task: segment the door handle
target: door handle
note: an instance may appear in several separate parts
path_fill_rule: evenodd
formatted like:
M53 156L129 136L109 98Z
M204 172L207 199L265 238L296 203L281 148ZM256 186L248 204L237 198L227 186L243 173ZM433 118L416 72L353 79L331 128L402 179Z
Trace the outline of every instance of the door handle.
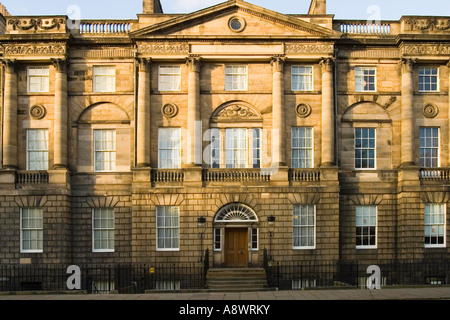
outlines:
M240 255L243 255L244 254L244 250L241 249L239 252Z

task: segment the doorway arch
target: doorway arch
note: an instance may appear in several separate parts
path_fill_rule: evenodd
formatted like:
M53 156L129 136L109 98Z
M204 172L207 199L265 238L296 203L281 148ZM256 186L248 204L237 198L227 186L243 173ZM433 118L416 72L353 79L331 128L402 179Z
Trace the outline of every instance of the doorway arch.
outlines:
M235 202L222 206L217 212L214 218L214 245L215 263L227 267L231 267L244 268L257 263L258 259L259 225L258 217L255 211L247 205Z

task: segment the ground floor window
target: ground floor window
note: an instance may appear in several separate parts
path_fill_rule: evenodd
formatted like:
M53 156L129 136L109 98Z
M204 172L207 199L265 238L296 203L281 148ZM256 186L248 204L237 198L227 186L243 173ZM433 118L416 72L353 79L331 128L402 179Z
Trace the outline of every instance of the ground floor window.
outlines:
M93 252L114 252L114 208L93 208Z
M20 229L21 245L20 252L34 252L39 253L43 252L43 208L22 208L20 214L21 214L20 221Z
M375 206L363 205L365 206L356 206L356 248L362 249L367 248L376 248L377 244L376 240L377 228L377 207Z
M446 231L446 222L445 224L446 216L446 204L425 204L425 233L424 242L426 247L445 247L446 243L446 239L445 235Z
M156 211L156 217L157 239L157 250L166 251L170 251L179 250L179 207L173 206L157 206Z
M293 216L293 249L315 249L315 205L294 205Z

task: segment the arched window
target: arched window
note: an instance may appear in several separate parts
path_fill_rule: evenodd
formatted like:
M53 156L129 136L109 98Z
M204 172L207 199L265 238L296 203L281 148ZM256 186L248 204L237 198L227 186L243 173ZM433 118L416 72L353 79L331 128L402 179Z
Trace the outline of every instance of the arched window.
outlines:
M251 208L246 205L239 203L231 203L222 207L217 213L215 218L215 222L257 222L258 219L255 213Z

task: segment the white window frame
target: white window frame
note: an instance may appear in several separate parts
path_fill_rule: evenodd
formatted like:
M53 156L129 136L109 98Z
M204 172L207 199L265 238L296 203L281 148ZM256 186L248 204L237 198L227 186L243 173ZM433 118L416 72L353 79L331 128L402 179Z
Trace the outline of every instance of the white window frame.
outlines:
M214 247L214 251L216 251L218 252L222 250L222 228L214 228L214 241L213 239ZM218 236L218 240L217 238Z
M181 128L169 127L162 127L158 129L158 169L181 169ZM174 158L167 158L162 156L167 153L174 154L177 156Z
M225 65L225 91L248 91L248 65ZM240 71L241 67L245 69L245 73L241 73Z
M446 248L446 237L447 229L446 225L447 215L447 208L446 204L432 203L426 203L424 211L424 244L425 248ZM430 240L433 236L434 238L441 236L443 239L443 243L426 243L425 239L429 236ZM442 221L434 221L430 217L442 215ZM438 212L434 210L432 209L440 208L439 211L442 210L442 212ZM438 228L438 232L434 231L434 228ZM427 218L427 215L431 215L431 216Z
M359 66L355 67L355 91L358 92L377 92L377 68L375 67L368 67ZM365 89L365 87L366 77L371 78L373 78L374 89L373 90L369 89ZM366 74L366 72L370 72L370 71L374 71L374 75ZM371 82L368 83L371 84Z
M436 127L419 127L419 163L421 167L426 168L435 168L440 166L440 128ZM427 133L427 129L431 129L431 135L430 139L434 145L433 140L437 138L437 146L432 145L432 146L427 145L428 136L425 133L425 136L422 135L423 132ZM436 150L436 157L422 157L422 151L426 152L427 150L429 151ZM436 166L428 165L426 163L430 161L436 161ZM435 137L433 131L437 130L437 136ZM425 145L421 144L425 141Z
M291 127L291 168L314 168L314 127ZM303 150L304 154L310 153L310 158L306 157L294 157L294 151L298 151L299 156ZM293 133L297 130L299 134L304 129L304 136L302 137ZM299 139L297 146L294 147L294 138ZM309 139L310 146L306 146ZM293 163L297 160L298 164ZM307 135L308 131L309 131L310 136ZM303 139L303 145L300 144ZM304 166L301 165L303 160Z
M161 92L168 92L181 91L181 65L160 65L158 69L158 90ZM169 72L170 69L173 72Z
M93 67L93 92L101 93L108 92L116 92L116 66L112 65L98 65ZM105 82L100 84L97 79L103 79ZM102 71L107 70L107 73Z
M92 252L115 252L115 215L114 208L92 208ZM96 248L96 240L99 240L100 242L105 241L108 243L107 247L100 246L100 248ZM102 234L106 234L106 238L97 239L96 232L100 232ZM96 221L98 220L103 223L103 220L106 220L106 226L101 224L98 228ZM110 242L112 242L112 246L109 246ZM112 226L110 225L111 221L112 219ZM107 216L104 216L105 212Z
M27 91L30 93L48 93L50 89L49 90L50 78L50 70L48 66L29 66L27 69ZM39 82L40 90L32 90L31 85L31 79L39 79ZM32 75L31 69L32 70L43 70L47 71L45 73Z
M291 68L291 91L314 91L314 67L310 65L293 65ZM297 86L294 85L297 84Z
M355 245L356 249L376 249L378 240L377 233L378 235L378 207L373 205L357 205L355 212ZM358 237L358 228L375 228L375 234L373 235L370 234L361 236L361 238L366 237L370 237L374 236L375 244L359 244L359 246L356 242L356 237ZM375 224L373 225L370 220L367 224L365 219L369 218L369 220L374 213L374 220ZM358 214L363 215L359 218L363 219L362 223L358 223L358 218L359 220ZM368 215L366 214L365 210L369 210ZM364 210L364 212L360 212L360 210ZM369 211L374 210L374 212Z
M293 208L292 224L293 226L293 249L295 250L316 249L316 206L309 204L296 204ZM305 209L307 210L306 214L309 214L311 209L313 213L313 224L309 221L302 223L303 218L302 217L303 212ZM301 239L306 238L308 242L312 236L313 245L302 245ZM303 235L301 230L310 230L312 227L313 235L309 234ZM300 244L295 245L297 241ZM298 230L296 236L296 229Z
M28 207L30 208L20 208L20 253L43 253L43 208ZM38 225L31 227L26 226L24 219L24 211L28 211L34 214L38 213L38 217L34 217L34 220L38 220ZM35 247L31 249L25 249L24 246L25 237L24 234L29 233L34 235L34 237L31 236L26 240L29 242L38 243ZM31 212L31 211L36 211L37 212Z
M94 155L94 171L97 172L115 172L116 170L116 165L117 157L116 159L117 153L117 149L116 151L117 145L117 134L115 129L94 129L93 132L93 141L94 149L93 147ZM114 134L114 147L110 149L111 148L102 149L98 149L98 142L96 138L96 133L99 132L103 132L113 132ZM107 154L111 155L113 159L111 160L103 160L102 163L110 163L110 164L109 168L105 169L97 169L97 165L100 163L97 160L97 153L100 153ZM104 164L103 167L105 167Z
M36 171L44 170L42 171L48 170L49 164L49 129L27 129L26 132L26 166L27 170ZM44 143L46 147L35 149L30 149L30 133L39 131L44 132L44 140L39 140L41 144ZM45 160L42 162L32 162L39 164L37 167L32 167L30 161L31 155L36 153L44 155Z
M377 166L377 129L375 128L357 127L359 128L355 128L354 133L354 164L355 170L376 170ZM358 130L373 130L374 132L374 147L362 147L357 148L356 143L356 131ZM361 163L362 165L362 160L365 159L368 161L372 159L372 158L368 157L366 158L357 158L356 156L357 150L366 151L374 150L373 151L374 153L373 160L374 164L373 167L367 166L369 167L362 167L364 166L359 167L356 165L357 159L361 159ZM373 139L369 137L368 139Z
M250 228L250 233L249 231L250 238L249 240L251 251L258 251L259 249L259 228ZM256 237L256 239L253 238Z
M437 67L432 67L422 66L418 68L419 86L419 92L439 92L440 90L440 75L439 68ZM426 83L420 82L426 78L431 80L435 77L436 79L436 90L432 90L432 88L431 88L434 83L430 81L430 87L428 90L424 87L428 84ZM432 74L424 74L421 72L425 72L428 71L436 71L436 75Z
M180 251L180 210L178 206L156 206L156 222L155 220L156 228L156 251ZM169 237L165 235L161 237L160 232L164 231L166 230L171 230L170 234L175 230L175 236ZM166 240L175 241L175 246L173 242L170 247L165 245L161 246L160 243L161 240L164 244ZM167 216L165 210L175 210ZM176 214L176 224L173 220L172 214ZM159 223L161 218L164 222L160 227Z

